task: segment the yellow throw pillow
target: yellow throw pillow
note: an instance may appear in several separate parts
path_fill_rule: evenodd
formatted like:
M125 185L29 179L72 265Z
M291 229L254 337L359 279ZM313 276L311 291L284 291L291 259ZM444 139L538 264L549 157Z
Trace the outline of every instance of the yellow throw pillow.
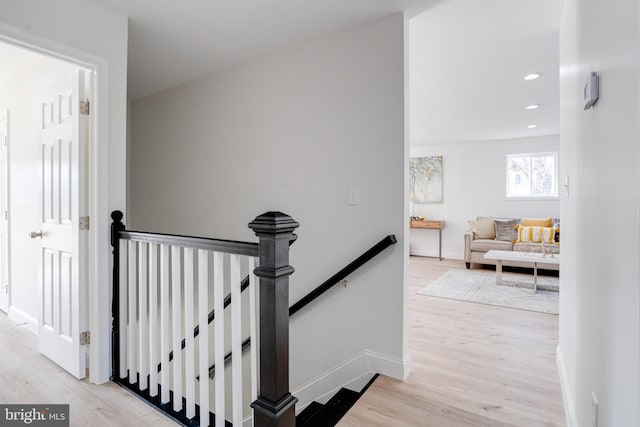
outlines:
M495 239L496 235L495 230L495 222L493 218L478 218L477 221L473 221L469 220L468 222L473 232L475 239Z
M522 225L528 227L536 226L541 227L552 227L553 223L552 218L523 218L522 221Z
M516 243L547 243L551 244L554 243L555 234L559 227L546 227L534 226L530 227L528 226L518 225L518 237Z

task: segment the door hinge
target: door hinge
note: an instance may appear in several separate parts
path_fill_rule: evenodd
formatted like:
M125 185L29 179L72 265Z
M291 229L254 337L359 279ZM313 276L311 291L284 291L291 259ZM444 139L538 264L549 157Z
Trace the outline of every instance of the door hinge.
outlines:
M85 115L89 115L90 113L90 101L88 100L83 100L85 101L80 101L80 114Z
M80 345L89 345L90 343L90 331L82 331L80 335Z
M4 213L4 219L7 220L8 220L8 211L5 210Z
M89 216L82 216L81 218L80 216L79 222L80 230L89 230L90 228L90 220Z

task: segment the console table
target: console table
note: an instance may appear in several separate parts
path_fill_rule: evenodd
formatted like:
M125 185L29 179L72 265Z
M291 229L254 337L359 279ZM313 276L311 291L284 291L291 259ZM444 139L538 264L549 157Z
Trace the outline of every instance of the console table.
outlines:
M442 255L442 231L444 227L445 222L441 220L410 220L410 228L423 229L433 229L439 231L439 260L441 261L443 260Z

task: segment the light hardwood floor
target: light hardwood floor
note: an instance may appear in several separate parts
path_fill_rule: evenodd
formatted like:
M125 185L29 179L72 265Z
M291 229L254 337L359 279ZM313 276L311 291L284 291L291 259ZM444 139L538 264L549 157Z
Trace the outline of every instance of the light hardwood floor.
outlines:
M161 427L178 425L147 404L113 383L98 386L90 383L86 380L80 381L37 352L36 337L22 326L18 326L8 318L4 313L0 312L0 403L33 404L70 404L70 426L150 426Z
M565 418L555 358L559 316L425 296L416 294L420 289L450 269L464 269L463 261L448 260L440 261L433 258L411 257L409 285L409 347L411 355L411 373L404 383L381 375L338 426L343 427L414 427L490 426L494 427L565 426Z
M405 383L381 376L338 426L345 427L379 427L526 426L564 426L564 415L555 362L558 321L557 316L416 295L424 285L452 268L465 268L461 261L439 261L429 258L412 258L410 274L410 347L412 358L412 371ZM71 426L176 426L173 422L134 396L112 383L98 386L77 380L36 351L36 337L0 313L0 403L70 403Z

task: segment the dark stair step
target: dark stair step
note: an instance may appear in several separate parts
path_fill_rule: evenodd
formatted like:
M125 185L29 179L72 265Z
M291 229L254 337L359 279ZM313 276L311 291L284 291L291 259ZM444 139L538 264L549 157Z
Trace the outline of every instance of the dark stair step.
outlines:
M301 427L307 426L311 419L317 415L324 407L324 405L315 401L314 401L306 407L300 414L296 416L296 426Z
M335 425L349 410L356 402L360 396L360 394L354 391L343 388L327 402L323 411L331 426Z
M360 396L358 392L342 388L324 405L314 402L307 407L300 415L297 419L297 427L328 427L335 426L338 422L349 410L353 406Z
M340 420L375 381L379 375L375 374L363 388L359 393L345 388L341 389L324 405L314 401L301 412L296 418L296 427L331 427L336 425Z

